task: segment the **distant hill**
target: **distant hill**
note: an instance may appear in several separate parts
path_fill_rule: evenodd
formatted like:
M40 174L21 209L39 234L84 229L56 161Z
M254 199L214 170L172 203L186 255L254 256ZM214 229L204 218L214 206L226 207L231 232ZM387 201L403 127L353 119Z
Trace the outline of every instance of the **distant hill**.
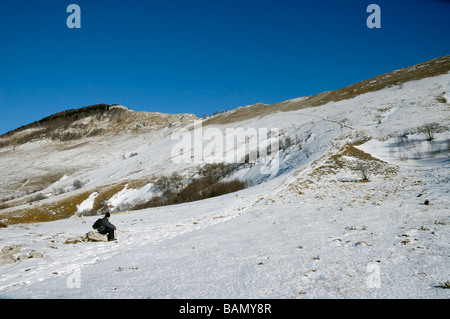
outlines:
M146 132L160 129L164 127L173 125L183 118L189 119L196 118L194 114L179 114L175 115L159 113L145 112L135 112L130 109L120 105L95 104L95 105L68 110L54 114L6 133L0 137L0 147L11 145L19 145L31 141L41 139L46 139L64 141L78 140L85 137L89 137L101 135L109 133L122 134L126 132Z

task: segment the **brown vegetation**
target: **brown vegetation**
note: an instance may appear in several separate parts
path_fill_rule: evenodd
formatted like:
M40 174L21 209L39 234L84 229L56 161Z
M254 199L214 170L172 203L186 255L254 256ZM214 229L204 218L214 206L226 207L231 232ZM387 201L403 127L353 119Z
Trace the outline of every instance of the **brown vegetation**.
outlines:
M330 91L324 92L301 99L290 100L271 105L259 103L251 106L238 108L231 112L225 112L217 115L205 121L202 125L216 125L232 123L258 117L262 117L272 113L290 111L323 105L329 102L334 102L353 98L361 94L377 91L385 88L403 84L410 81L441 75L450 71L450 55L434 59L420 64L377 76L334 91Z
M46 222L66 218L73 216L77 210L77 206L89 197L89 191L71 196L69 196L61 200L50 203L46 203L39 206L36 204L29 208L18 209L1 215L2 219L7 221L9 225L23 223Z

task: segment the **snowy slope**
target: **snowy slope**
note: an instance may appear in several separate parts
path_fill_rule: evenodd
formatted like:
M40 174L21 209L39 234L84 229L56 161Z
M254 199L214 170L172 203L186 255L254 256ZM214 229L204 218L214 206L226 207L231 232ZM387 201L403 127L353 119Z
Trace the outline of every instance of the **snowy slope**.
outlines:
M242 167L231 176L252 180L256 186L237 192L201 201L138 211L129 211L112 214L111 222L119 229L117 242L101 243L84 242L69 244L66 239L86 233L97 218L74 215L70 218L45 223L19 224L0 229L0 247L18 261L0 266L0 297L57 298L450 298L449 290L438 287L450 280L449 183L449 157L448 148L450 113L449 101L450 73L407 83L320 106L285 112L277 112L249 120L214 126L222 131L232 127L277 128L284 146L267 161ZM99 166L93 165L57 181L43 192L58 188L70 188L75 178L86 182L81 191L88 193L79 210L90 206L99 187L107 184L148 178L150 174L168 175L178 170L188 177L195 173L198 163L174 164L172 150L177 141L171 138L174 130L162 135L121 137L116 140L114 158ZM125 200L152 196L151 182L133 187L124 185L110 202L113 208ZM427 141L420 128L432 122L441 123L433 141ZM279 169L269 175L261 174L261 167L273 165L277 156ZM362 179L359 164L366 164L369 180ZM14 157L2 156L2 165L12 166ZM405 145L398 143L400 136L416 142ZM78 147L77 160L90 157ZM67 194L50 195L47 202ZM55 165L62 158L57 158L47 166ZM25 149L36 145L26 144L19 147ZM235 149L245 148L245 144L238 144ZM67 160L66 167L77 163ZM106 146L98 144L98 152ZM128 154L120 156L120 148Z
M415 184L400 176L388 183L381 181L343 186L337 182L327 185L313 185L302 188L303 195L289 188L280 188L283 177L241 192L199 202L123 214L113 215L112 221L123 232L118 232L119 242L64 244L68 237L78 235L88 230L96 217L75 218L47 223L8 227L1 231L3 245L25 244L20 254L27 253L33 249L44 254L42 259L33 258L3 266L0 280L2 297L49 298L370 298L449 298L449 291L436 287L448 280L449 244L448 219L448 170L415 169L404 169L403 175L412 179L421 178ZM372 269L379 271L379 288L367 285ZM429 199L433 206L424 206L418 193Z

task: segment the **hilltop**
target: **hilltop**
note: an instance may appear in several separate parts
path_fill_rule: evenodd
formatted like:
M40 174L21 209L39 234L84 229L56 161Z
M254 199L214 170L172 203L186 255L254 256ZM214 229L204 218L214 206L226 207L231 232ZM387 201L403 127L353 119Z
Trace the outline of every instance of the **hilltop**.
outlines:
M151 112L136 112L126 107L119 105L96 104L95 105L68 110L54 114L6 133L0 136L0 146L17 146L29 142L41 140L49 140L62 142L69 141L76 141L85 138L104 135L108 134L113 135L122 135L128 133L138 134L161 130L176 125L185 125L187 121L197 118L192 114L176 114L176 115Z

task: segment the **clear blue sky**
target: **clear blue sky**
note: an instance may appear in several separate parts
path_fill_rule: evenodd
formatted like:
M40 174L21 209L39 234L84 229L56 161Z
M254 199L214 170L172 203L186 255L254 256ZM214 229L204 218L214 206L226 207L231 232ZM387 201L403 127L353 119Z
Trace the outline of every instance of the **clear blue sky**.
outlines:
M442 0L418 0L414 1L390 0L318 0L312 1L290 0L166 0L162 1L142 0L0 0L0 134L60 111L100 103L121 104L138 111L153 111L171 113L194 113L199 116L258 102L271 104L289 99L335 89L387 72L450 54L450 2ZM81 29L68 29L66 7L73 2L81 7ZM366 7L373 2L381 7L381 29L368 29Z

